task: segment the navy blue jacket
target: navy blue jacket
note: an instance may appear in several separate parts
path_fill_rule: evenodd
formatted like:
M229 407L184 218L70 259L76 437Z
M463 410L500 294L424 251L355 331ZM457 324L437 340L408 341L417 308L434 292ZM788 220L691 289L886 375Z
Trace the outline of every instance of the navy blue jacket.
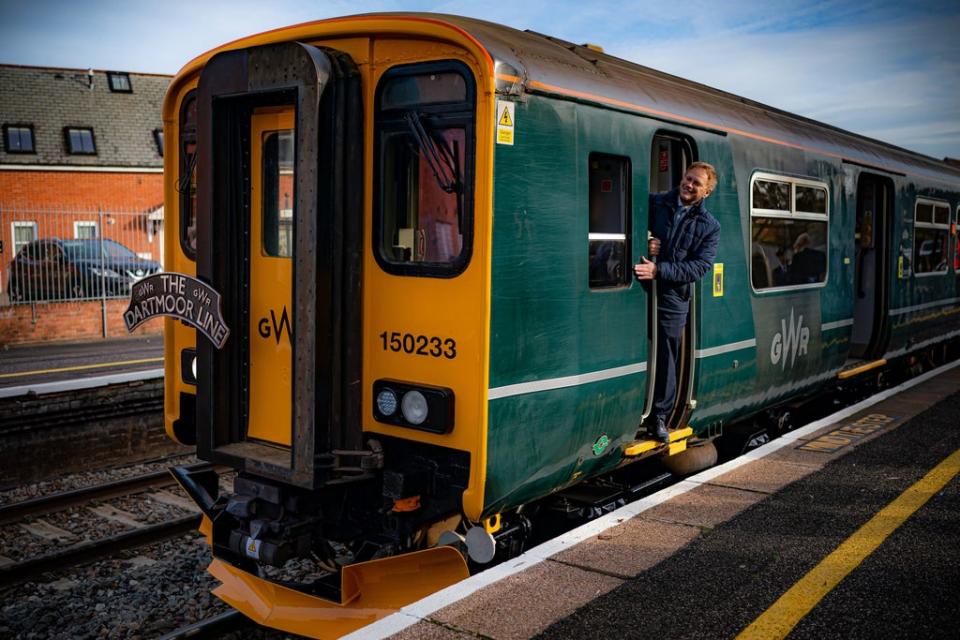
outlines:
M649 216L652 235L662 241L657 263L657 273L658 309L671 316L683 316L677 318L682 324L687 312L691 295L690 284L699 280L711 270L716 256L720 233L720 224L703 205L702 201L691 207L674 229L675 214L679 206L677 188L668 192L649 195Z

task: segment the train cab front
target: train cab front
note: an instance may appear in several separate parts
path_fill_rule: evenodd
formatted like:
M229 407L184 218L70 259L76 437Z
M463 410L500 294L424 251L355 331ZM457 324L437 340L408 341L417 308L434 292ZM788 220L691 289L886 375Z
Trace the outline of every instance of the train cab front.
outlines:
M214 593L259 622L312 637L338 637L469 575L460 551L437 543L444 532L457 528L465 511L480 515L476 464L482 461L482 418L473 423L466 416L484 416L483 389L481 274L464 275L471 263L474 205L476 82L468 65L457 59L429 60L376 67L368 56L374 49L280 42L216 53L203 67L196 85L196 278L221 294L222 320L232 331L222 347L199 337L196 344L196 443L199 458L237 470L232 490L221 492L216 476L179 467L173 474L205 513L203 529L213 549L212 573L223 583ZM461 312L477 320L464 325Z

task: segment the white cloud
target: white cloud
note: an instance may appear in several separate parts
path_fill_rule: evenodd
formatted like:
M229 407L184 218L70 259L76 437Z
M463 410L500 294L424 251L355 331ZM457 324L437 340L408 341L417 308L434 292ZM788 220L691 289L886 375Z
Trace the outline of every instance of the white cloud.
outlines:
M956 145L931 133L960 123L960 54L949 22L917 18L911 22L865 26L858 29L831 27L805 29L780 33L733 33L724 30L703 36L623 46L616 51L621 56L658 69L849 130L940 157L960 153Z
M735 0L685 0L681 3L665 3L661 0L535 0L519 5L480 5L468 0L433 2L422 0L279 0L267 3L257 0L199 0L133 1L122 4L101 1L36 0L30 3L0 0L0 62L172 73L195 56L230 40L284 25L354 13L384 11L432 11L472 16L530 29L573 41L598 43L614 55L834 125L936 156L960 156L960 145L952 138L931 132L948 130L960 120L960 8L954 0L923 0L908 6L897 0L822 0L815 2Z

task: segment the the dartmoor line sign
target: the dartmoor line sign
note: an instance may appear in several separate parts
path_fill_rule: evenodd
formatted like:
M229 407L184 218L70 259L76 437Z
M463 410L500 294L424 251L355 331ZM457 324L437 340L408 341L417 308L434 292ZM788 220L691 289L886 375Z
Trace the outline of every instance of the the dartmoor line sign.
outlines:
M124 314L124 320L128 331L132 331L146 320L161 315L170 316L181 320L203 333L218 349L223 347L229 335L229 329L223 319L221 311L221 295L208 285L192 277L176 273L160 273L143 279L133 286L130 304Z

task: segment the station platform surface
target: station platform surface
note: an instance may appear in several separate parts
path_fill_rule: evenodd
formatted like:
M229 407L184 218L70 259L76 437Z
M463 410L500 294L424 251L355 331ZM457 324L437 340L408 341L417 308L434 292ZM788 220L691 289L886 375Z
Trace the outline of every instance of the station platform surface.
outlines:
M782 638L960 638L960 395L960 367L948 365L897 388L793 432L735 460L706 471L623 508L412 605L347 637L455 640L474 638Z
M40 393L44 389L44 385L57 384L65 390L70 382L85 381L84 386L90 386L98 383L109 384L111 379L126 374L162 376L163 358L163 335L148 335L91 340L78 342L55 342L5 346L0 351L0 390L34 388Z

